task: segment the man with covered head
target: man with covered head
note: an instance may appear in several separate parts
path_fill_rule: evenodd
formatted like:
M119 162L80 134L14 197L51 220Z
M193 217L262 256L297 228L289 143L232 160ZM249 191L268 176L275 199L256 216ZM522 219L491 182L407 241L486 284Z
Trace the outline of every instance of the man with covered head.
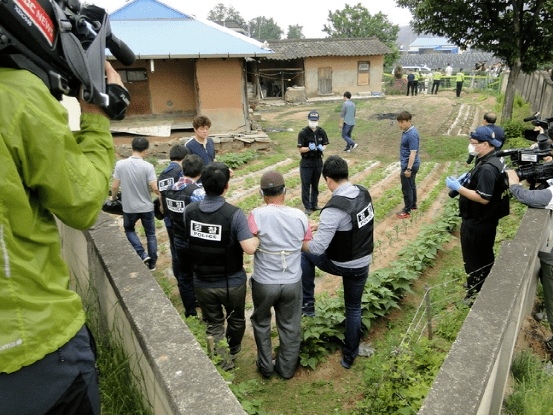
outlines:
M300 210L285 205L285 183L282 174L275 171L269 171L262 176L260 183L260 192L267 206L254 209L248 219L251 232L259 239L259 245L255 255L253 275L250 279L254 309L251 319L258 353L256 364L263 377L270 377L274 370L284 378L291 378L295 373L300 349L301 337L302 294L301 267L301 249L304 242L312 239L311 230L306 215ZM274 308L279 337L280 347L273 366L272 360L271 325L271 308Z
M323 153L329 143L326 131L318 126L319 117L319 113L315 111L311 111L308 115L309 125L301 130L298 136L298 148L302 158L300 164L300 173L302 185L302 203L305 209L305 213L309 215L316 210L320 210L318 203L318 186L322 170L323 163L322 159Z
M475 295L479 292L484 281L490 271L494 261L493 248L498 220L509 214L509 198L503 193L507 188L504 160L496 157L496 148L501 146L500 142L494 138L494 134L489 127L484 126L478 128L470 134L469 153L476 157L475 166L472 170L457 179L451 176L446 179L446 183L449 188L459 193L459 208L462 219L461 230L461 244L465 270L468 275L467 280L468 289L465 303L471 305Z

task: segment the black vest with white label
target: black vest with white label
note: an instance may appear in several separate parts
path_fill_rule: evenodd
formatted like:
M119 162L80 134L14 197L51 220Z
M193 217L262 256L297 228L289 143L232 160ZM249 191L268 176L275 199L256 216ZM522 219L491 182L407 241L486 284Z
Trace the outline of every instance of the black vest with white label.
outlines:
M159 176L157 182L158 189L162 196L164 212L164 218L169 216L165 199L165 192L170 189L179 179L181 170L182 170L180 166L174 165L170 170L166 171L164 170Z
M206 281L218 281L243 269L243 250L238 240L231 244L231 229L232 217L239 208L225 202L221 208L214 212L202 212L199 208L199 202L193 202L186 208L186 236L188 240L189 250L193 265L193 269L198 277Z
M373 252L374 211L371 197L367 189L359 185L355 186L361 191L356 198L348 198L344 196L333 196L323 209L331 207L339 209L350 215L352 223L352 229L348 231L337 231L326 251L327 257L332 260L339 262L347 262L367 256Z
M165 191L164 203L166 207L166 211L171 219L171 225L173 232L185 238L186 232L183 216L185 208L190 202L190 197L195 190L200 187L195 184L190 184L182 190L174 190L170 188Z

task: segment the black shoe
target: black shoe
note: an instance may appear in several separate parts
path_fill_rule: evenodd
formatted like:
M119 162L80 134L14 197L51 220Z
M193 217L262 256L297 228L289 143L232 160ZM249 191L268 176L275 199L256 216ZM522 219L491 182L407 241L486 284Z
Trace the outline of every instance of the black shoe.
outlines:
M303 315L310 317L316 316L314 303L304 303L302 307L302 311Z
M353 364L353 359L349 358L344 355L341 361L341 364L344 368L349 369L350 369Z
M356 149L358 146L358 145L356 142L351 149L352 151Z
M310 215L314 212L313 211L309 209L306 209L305 212L305 214L309 216Z
M255 364L256 364L257 370L265 379L269 379L272 375L275 370L275 366L273 362L273 372L269 373L268 373L260 367L259 362L259 360L257 360Z
M351 150L349 146L345 146L347 147L342 151L347 152L351 152Z
M318 211L322 210L322 208L318 206L317 206L313 208L313 211Z

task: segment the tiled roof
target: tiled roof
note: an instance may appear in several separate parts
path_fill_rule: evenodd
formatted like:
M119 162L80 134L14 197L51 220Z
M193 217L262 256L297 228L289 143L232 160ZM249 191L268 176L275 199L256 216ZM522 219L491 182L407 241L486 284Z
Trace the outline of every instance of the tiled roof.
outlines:
M311 39L300 39L272 40L268 41L270 47L276 54L267 58L271 59L280 60L285 60L310 57L333 56L366 56L381 55L393 53L391 49L375 37L369 38L333 38Z

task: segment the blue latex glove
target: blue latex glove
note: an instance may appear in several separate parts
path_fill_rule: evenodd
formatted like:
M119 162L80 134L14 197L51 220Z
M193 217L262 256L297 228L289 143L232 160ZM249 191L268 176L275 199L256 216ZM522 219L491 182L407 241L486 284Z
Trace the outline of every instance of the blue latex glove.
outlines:
M321 144L320 143L317 147L318 150L322 152L323 151L324 151L323 145Z
M316 148L315 143L309 143L309 146L308 146L310 150L315 150Z
M449 189L450 187L450 189L458 192L461 186L461 184L459 181L459 180L452 176L446 178L446 184Z
M467 172L463 174L458 178L458 181L462 184L464 184L468 178L468 172Z

